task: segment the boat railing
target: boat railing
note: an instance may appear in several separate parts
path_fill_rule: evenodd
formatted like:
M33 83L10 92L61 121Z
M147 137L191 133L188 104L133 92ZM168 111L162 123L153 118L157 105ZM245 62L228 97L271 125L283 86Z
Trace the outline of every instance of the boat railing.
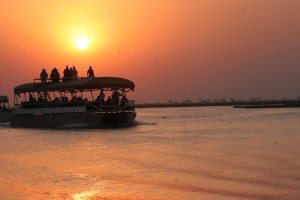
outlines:
M122 101L121 99L121 103L119 107L120 110L124 110L128 109L133 110L135 109L135 101L134 100L130 100Z
M65 101L35 101L33 102L21 102L21 104L17 104L14 106L21 108L47 108L64 107L73 107L86 106L85 103L85 101Z
M39 78L35 78L34 80L34 84L39 84L43 83L43 82L47 84L51 83L64 82L74 80L86 79L88 77L62 77L60 78L49 78L42 80L44 79Z
M131 100L124 103L122 103L122 100L119 105L102 103L98 101L44 101L24 102L19 103L21 104L16 104L15 107L18 108L28 109L45 108L57 108L62 107L60 108L67 107L84 107L89 111L111 112L122 111L131 111L135 110L135 101Z
M114 104L107 103L103 103L99 101L91 101L87 102L87 110L94 110L106 112L124 111L134 111L135 109L135 101L131 100L132 101L127 101L126 103Z

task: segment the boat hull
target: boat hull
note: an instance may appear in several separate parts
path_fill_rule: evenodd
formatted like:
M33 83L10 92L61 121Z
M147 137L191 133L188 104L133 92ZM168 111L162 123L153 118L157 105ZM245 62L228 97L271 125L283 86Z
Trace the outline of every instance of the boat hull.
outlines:
M136 112L94 112L88 113L71 113L51 114L29 115L12 115L11 120L11 126L15 127L38 128L94 128L113 127L117 127L130 126L134 125L134 121L136 116Z
M9 112L0 112L0 123L7 122L9 122L11 117L11 113Z

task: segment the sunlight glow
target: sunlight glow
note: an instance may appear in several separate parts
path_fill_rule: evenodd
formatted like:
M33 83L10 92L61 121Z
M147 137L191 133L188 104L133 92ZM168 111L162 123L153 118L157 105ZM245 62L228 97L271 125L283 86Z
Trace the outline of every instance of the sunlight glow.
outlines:
M67 6L66 10L64 6L58 8L49 19L51 19L49 25L49 35L53 43L59 51L61 51L69 55L86 56L96 55L100 51L102 51L107 48L111 45L114 37L114 22L110 18L106 16L102 16L95 18L94 13L99 13L98 7L94 9L89 7L84 9L75 4L73 10L77 11L76 15L72 12L65 12L70 9ZM90 12L84 12L80 10L88 10L91 9Z
M72 195L73 200L86 200L91 199L91 196L92 198L95 194L95 192L91 192L87 191L88 192L84 192Z
M88 38L87 40L85 37L80 37L78 38L77 38L75 42L76 48L80 50L84 50L88 48L89 44Z

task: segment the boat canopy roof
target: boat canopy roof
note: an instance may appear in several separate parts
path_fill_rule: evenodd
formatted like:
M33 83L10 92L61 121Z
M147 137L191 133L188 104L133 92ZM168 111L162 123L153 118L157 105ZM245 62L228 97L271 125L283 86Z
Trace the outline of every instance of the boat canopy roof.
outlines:
M127 79L116 77L96 77L94 78L91 77L87 78L81 78L73 80L63 82L49 83L51 82L43 84L41 83L28 83L17 86L14 88L14 92L18 94L18 93L33 92L58 91L74 91L78 90L82 91L87 90L95 90L105 88L117 89L124 88L129 89L133 91L135 86L133 82Z
M7 103L9 99L8 98L7 96L0 96L0 103Z

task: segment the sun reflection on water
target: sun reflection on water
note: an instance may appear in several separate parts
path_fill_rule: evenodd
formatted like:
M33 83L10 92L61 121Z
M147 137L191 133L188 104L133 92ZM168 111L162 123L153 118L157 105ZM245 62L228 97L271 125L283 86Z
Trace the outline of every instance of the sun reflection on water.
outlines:
M94 196L96 195L96 192L90 191L86 191L72 195L72 199L75 200L89 200Z

